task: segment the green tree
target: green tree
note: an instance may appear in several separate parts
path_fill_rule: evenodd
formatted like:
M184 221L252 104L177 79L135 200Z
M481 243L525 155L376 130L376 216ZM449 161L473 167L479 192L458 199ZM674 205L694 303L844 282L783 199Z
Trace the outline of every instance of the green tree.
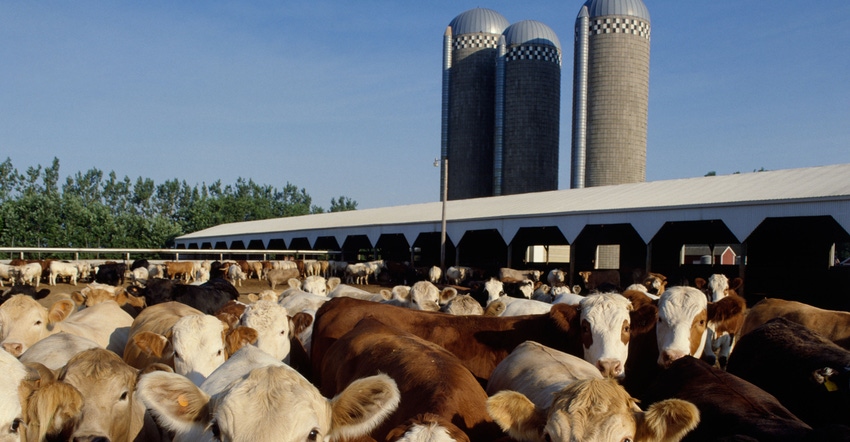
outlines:
M356 210L357 206L357 202L350 199L344 196L340 196L338 200L333 198L331 200L330 212L336 212Z

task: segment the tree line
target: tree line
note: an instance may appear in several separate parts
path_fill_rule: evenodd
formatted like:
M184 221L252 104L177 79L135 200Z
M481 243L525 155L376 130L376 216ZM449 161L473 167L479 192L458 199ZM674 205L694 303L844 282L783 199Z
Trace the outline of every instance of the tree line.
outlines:
M50 166L28 167L23 173L19 172L8 157L0 166L0 245L27 247L168 248L177 236L225 223L322 213L327 210L314 204L305 189L287 182L282 189L269 185L261 185L241 177L233 184L223 184L218 180L210 184L190 185L184 180L173 179L157 184L152 179L140 177L133 180L126 176L119 179L113 170L107 174L96 168L69 176L60 184L59 159L55 157ZM357 202L341 195L331 200L329 212L356 210Z

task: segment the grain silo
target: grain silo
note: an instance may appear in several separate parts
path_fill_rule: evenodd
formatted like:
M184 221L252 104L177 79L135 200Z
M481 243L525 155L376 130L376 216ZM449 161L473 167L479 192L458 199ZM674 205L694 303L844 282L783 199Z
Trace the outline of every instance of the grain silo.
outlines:
M494 195L503 195L554 190L558 190L561 60L560 42L550 27L538 21L526 20L512 24L504 32L503 49L500 45L497 69L496 113L494 184Z
M442 157L449 161L448 186L448 199L460 199L491 196L493 192L495 77L495 68L498 40L509 23L499 12L482 8L475 8L462 13L451 21L444 37L443 86Z
M650 48L650 19L648 10L641 0L588 0L581 8L576 23L573 98L572 151L571 188L642 182L646 179L646 152Z

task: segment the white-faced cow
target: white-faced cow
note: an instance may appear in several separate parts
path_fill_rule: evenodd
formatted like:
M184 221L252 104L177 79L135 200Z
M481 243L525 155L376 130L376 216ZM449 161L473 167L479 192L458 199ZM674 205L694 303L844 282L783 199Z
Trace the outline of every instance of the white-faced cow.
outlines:
M387 375L377 375L357 380L333 399L324 398L318 390L296 371L253 346L245 346L212 374L199 388L183 377L172 373L156 372L142 376L137 390L143 401L165 427L175 432L174 442L195 442L216 440L265 442L340 441L346 438L356 438L366 435L396 409L400 396L396 383Z

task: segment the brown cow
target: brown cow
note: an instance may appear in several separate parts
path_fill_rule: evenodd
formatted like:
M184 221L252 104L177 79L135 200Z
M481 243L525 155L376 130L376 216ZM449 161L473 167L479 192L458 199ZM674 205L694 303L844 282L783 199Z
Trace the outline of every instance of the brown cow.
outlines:
M588 292L599 291L616 291L620 290L621 279L619 270L594 270L592 271L581 271L577 273L582 277L585 288Z
M444 428L429 430L433 432L446 431L456 428L468 435L472 441L492 440L503 435L486 411L487 394L472 375L455 356L439 346L396 328L385 325L373 318L365 318L329 348L323 362L320 391L327 397L333 397L359 378L384 373L396 380L401 396L398 408L382 425L369 434L377 440L385 440L388 433L392 432L399 437L405 432L397 428L409 419L420 418L429 413L443 419ZM420 427L414 427L403 430L422 431Z
M793 322L800 324L831 341L844 348L850 350L850 312L838 311L821 309L804 303L779 299L767 298L754 305L749 311L744 321L741 331L742 336L772 319L778 317L783 317Z
M420 311L346 297L332 298L317 310L313 331L311 357L314 376L320 376L323 359L329 347L338 339L353 328L363 317L372 316L388 325L411 333L445 348L457 356L468 369L480 380L487 380L495 366L518 345L527 340L533 340L568 353L581 356L583 352L579 323L579 313L575 306L556 304L547 314L506 317L474 316L455 316L438 312Z
M194 280L194 263L187 261L170 261L164 263L168 277L175 280L179 276L183 281L188 283L190 280Z

